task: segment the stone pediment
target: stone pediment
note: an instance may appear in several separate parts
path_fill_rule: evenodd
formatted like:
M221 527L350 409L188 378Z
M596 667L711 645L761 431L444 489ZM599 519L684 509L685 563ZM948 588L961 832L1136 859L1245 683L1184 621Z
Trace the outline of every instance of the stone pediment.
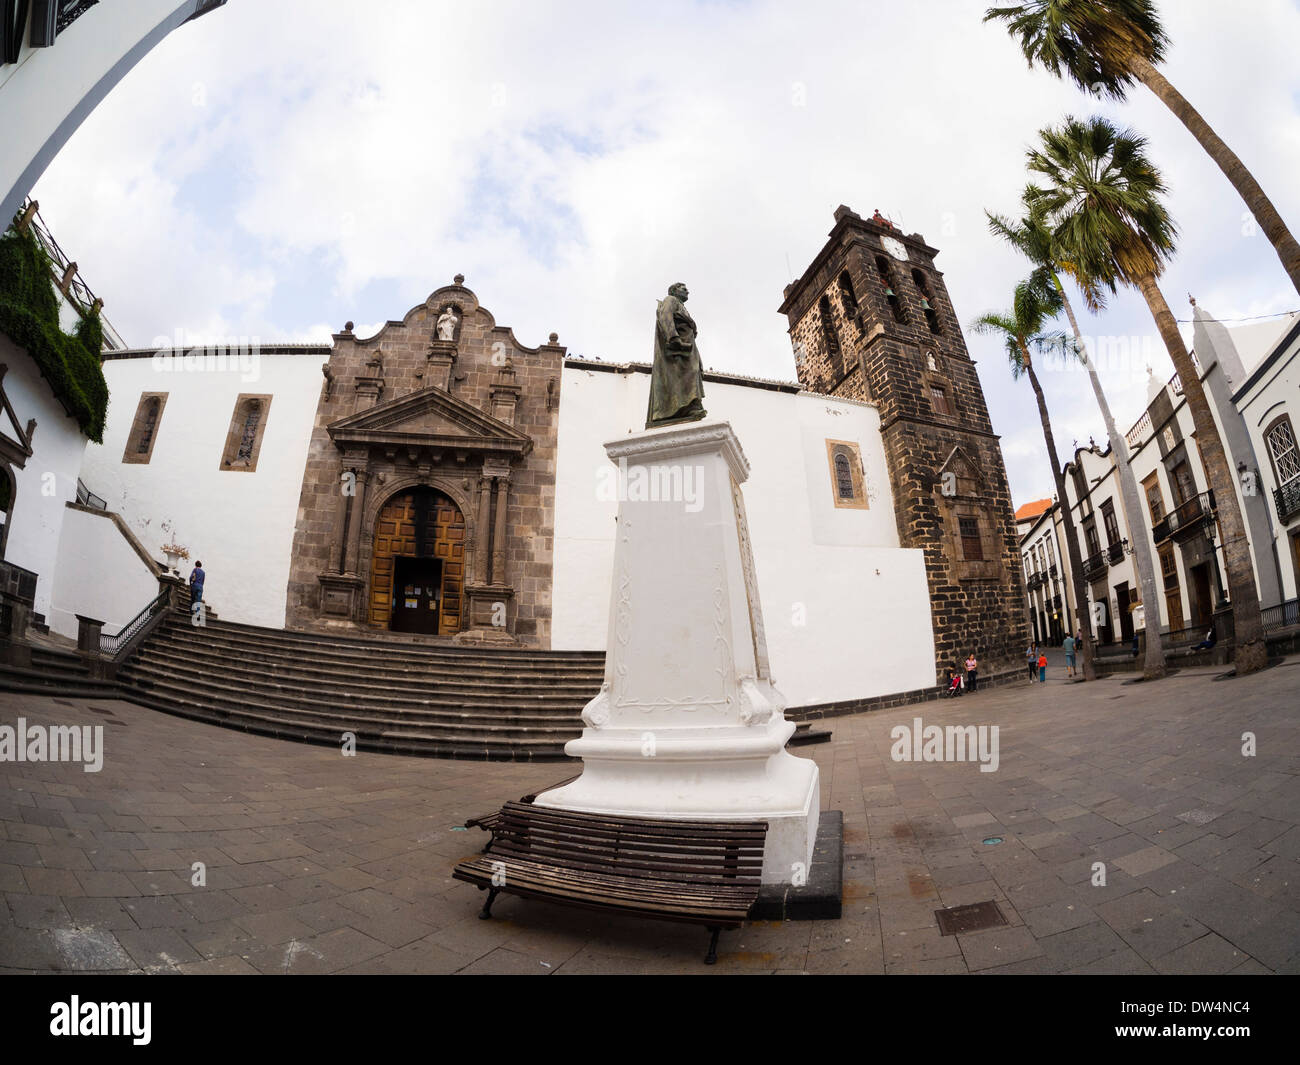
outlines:
M979 465L970 459L961 447L957 446L952 450L939 471L938 480L944 495L974 496L983 495L985 488L985 479Z
M437 387L429 387L334 421L326 429L338 448L370 445L406 447L415 446L522 456L532 450L532 439L513 427Z

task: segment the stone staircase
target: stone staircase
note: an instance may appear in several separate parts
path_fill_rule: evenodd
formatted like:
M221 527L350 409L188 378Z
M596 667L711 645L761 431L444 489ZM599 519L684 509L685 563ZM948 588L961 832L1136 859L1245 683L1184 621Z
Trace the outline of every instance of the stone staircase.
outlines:
M0 691L33 694L60 695L94 699L119 697L118 690L111 681L92 679L83 659L75 652L33 645L31 649L31 669L0 663Z
M202 627L192 626L187 611L175 610L116 673L121 697L161 711L257 733L340 747L347 732L354 735L357 749L450 758L505 760L564 760L563 744L582 733L581 709L601 687L604 653L480 649L350 635L319 635L210 620Z
M604 653L466 648L412 638L295 632L222 621L209 612L205 626L192 625L185 593L178 605L117 671L115 681L92 679L81 657L68 650L33 646L30 670L0 663L0 691L102 698L122 698L155 710L249 732L340 748L346 733L354 735L356 749L457 759L563 761L565 742L582 734L581 709L600 688L604 671ZM790 745L824 742L831 734L801 721Z

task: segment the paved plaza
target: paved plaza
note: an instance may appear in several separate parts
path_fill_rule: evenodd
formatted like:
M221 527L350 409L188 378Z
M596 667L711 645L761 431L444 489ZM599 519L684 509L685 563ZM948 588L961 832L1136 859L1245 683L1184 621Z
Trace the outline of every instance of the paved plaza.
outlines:
M454 862L479 850L486 837L460 828L464 819L570 775L566 765L454 762L360 753L356 757L177 719L125 703L3 694L0 725L104 725L104 768L89 774L78 764L0 762L0 972L387 973L1259 973L1300 971L1300 658L1251 677L1219 681L1220 670L1187 671L1153 686L1116 679L1067 684L1059 667L1045 686L1024 683L921 706L831 720L833 742L799 750L821 766L823 807L844 811L845 911L841 921L755 923L722 935L717 966L700 964L708 936L701 928L595 915L503 894L490 921L477 920L481 893L449 876ZM998 725L999 766L986 774L975 762L894 762L890 729L920 716L925 724ZM993 899L1009 922L1004 928L941 936L935 909ZM1243 733L1254 734L1255 755L1243 755ZM193 863L203 863L206 884L196 887Z

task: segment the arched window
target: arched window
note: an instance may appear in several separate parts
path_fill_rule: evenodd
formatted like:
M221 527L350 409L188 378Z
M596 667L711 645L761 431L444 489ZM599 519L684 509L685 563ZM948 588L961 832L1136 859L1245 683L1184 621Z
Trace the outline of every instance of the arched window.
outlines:
M148 464L151 460L152 452L158 437L158 432L162 416L168 397L168 393L143 393L140 398L122 459L122 463L137 464Z
M921 297L921 306L925 315L927 323L932 333L939 334L941 330L933 303L933 299L929 287L923 274L919 269L912 269L912 278Z
M852 473L848 457L843 452L836 454L834 462L837 490L838 497L843 500L852 500L854 496L854 489Z
M839 276L838 282L844 314L847 319L858 322L859 306L850 276L847 270L843 270Z
M140 436L136 446L136 454L149 455L157 424L160 407L160 400L156 397L150 397L146 402L144 422Z
M257 431L261 417L261 404L256 400L250 400L246 407L242 434L236 457L237 461L248 462L252 460Z
M242 394L237 398L227 435L220 468L228 471L255 472L266 427L272 397L268 395L254 395Z
M839 336L834 323L829 296L824 295L819 302L819 312L828 360L832 373L833 378L836 382L842 375L842 362Z
M1293 429L1288 417L1284 415L1271 426L1266 435L1269 454L1273 462L1277 481L1280 487L1286 486L1300 478L1300 455Z
M859 444L851 441L827 440L827 452L831 476L833 505L837 508L869 509Z
M1266 445L1273 468L1278 487L1275 493L1275 505L1280 522L1288 522L1300 509L1300 450L1297 446L1295 433L1288 416L1284 414L1269 427L1265 434ZM1300 556L1300 541L1297 541L1297 552Z
M906 322L906 316L896 291L892 269L884 256L876 255L875 261L880 281L886 301L896 321L902 323Z

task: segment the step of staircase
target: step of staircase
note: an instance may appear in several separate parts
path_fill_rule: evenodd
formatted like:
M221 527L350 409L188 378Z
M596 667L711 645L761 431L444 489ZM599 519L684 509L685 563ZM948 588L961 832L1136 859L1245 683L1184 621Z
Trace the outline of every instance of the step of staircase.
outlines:
M84 662L78 655L41 647L33 647L31 669L0 663L0 691L29 694L66 695L88 698L118 698L118 690L112 682L92 679Z
M241 730L340 748L348 735L357 749L450 758L501 760L565 760L564 744L582 733L581 710L603 683L604 653L481 648L352 634L323 634L266 628L209 618L197 627L184 610L175 610L117 670L120 696L152 709Z

